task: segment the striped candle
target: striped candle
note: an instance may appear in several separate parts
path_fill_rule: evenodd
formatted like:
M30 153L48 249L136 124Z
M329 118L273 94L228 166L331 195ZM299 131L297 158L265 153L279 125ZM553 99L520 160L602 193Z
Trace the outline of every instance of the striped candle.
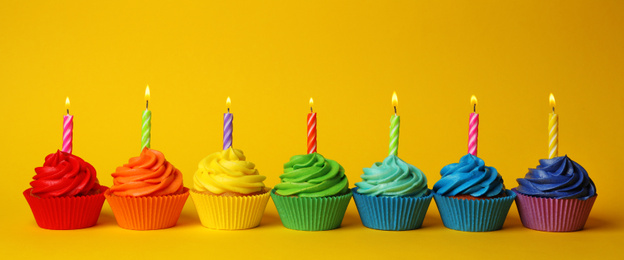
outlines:
M394 108L394 115L391 116L390 135L389 151L389 155L393 155L397 156L398 154L399 140L400 120L400 116L397 115L397 109L398 101L397 97L396 92L394 92L392 98L392 104Z
M64 117L63 124L63 140L62 151L68 153L72 153L73 143L73 116L69 114L69 112L70 102L68 96L66 99L66 103L65 104L67 113Z
M148 108L150 96L150 92L149 87L148 85L145 92L146 108L142 116L142 144L141 149L147 148L151 148L151 112Z
M551 92L549 99L550 106L552 107L552 111L549 115L549 123L548 127L549 131L549 160L558 156L558 116L555 112L555 98Z
M313 100L311 97L309 102L310 108L311 113L308 113L307 118L307 146L308 150L307 153L309 154L318 152L317 151L317 129L316 131L317 122L316 113L313 112Z
M469 130L468 149L468 153L472 155L477 156L478 137L479 115L480 114L476 113L477 98L473 95L471 98L471 103L473 106L473 113L470 114L469 125Z
M231 100L229 96L226 101L227 110L228 112L224 113L223 138L223 150L225 150L231 147L232 146L233 136L232 138L233 132L233 115L234 114L230 113Z

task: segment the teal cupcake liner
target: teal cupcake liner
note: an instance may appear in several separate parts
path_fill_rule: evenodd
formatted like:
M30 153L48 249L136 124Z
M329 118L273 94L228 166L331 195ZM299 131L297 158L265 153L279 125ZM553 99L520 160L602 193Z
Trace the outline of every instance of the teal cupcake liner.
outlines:
M501 229L503 225L509 210L516 196L514 192L506 190L506 196L498 198L475 200L470 200L447 197L434 193L434 197L442 220L444 225L448 228L461 231L478 232L492 231Z
M274 202L283 225L287 228L295 230L310 231L321 231L334 229L340 227L342 221L344 217L347 207L352 196L351 190L347 194L328 197L288 197L275 194L275 188L271 192L271 196Z
M357 193L357 187L352 189L354 199L363 225L372 229L392 231L400 231L417 229L421 227L427 211L433 196L433 194L429 189L424 197L399 197L371 196Z

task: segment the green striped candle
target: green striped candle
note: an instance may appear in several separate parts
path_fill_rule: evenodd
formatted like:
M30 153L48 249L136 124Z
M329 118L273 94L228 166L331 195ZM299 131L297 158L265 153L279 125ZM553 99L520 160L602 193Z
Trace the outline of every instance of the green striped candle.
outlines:
M150 96L150 92L149 87L148 85L145 92L146 108L142 116L142 144L141 149L147 148L151 148L151 112L148 108Z
M392 98L392 102L394 109L394 115L391 116L390 134L389 155L393 155L397 156L398 154L399 138L400 120L400 116L397 115L397 110L396 108L398 104L398 100L397 97L396 92L394 92Z

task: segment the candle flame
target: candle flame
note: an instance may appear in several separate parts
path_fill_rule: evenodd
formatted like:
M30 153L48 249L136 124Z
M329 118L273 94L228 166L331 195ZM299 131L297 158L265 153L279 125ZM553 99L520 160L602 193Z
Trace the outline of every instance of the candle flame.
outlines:
M553 111L556 105L555 99L553 94L551 92L549 98L549 103L550 105L553 109Z
M226 100L226 106L228 110L230 109L231 105L231 100L229 96L228 96Z
M392 104L394 107L398 106L398 100L397 96L396 91L394 91L392 97Z
M309 105L311 109L313 108L314 104L313 98L311 97L309 101Z
M470 104L474 106L478 104L478 101L475 95L472 95L471 97Z
M65 107L68 111L70 108L70 102L69 97L66 97L65 106Z
M145 92L145 100L148 101L150 100L150 92L149 85L147 85Z

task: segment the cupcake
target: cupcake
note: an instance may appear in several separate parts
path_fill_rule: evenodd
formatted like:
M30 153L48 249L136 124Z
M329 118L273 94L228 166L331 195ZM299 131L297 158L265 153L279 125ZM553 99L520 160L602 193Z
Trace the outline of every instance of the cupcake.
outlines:
M461 158L459 163L449 164L441 169L441 179L435 183L433 188L435 200L444 225L448 228L456 230L477 232L498 230L502 228L504 222L516 194L504 188L503 179L494 167L485 166L483 160L471 154L467 154Z
M418 168L405 162L395 155L390 155L384 159L383 163L377 162L370 168L363 168L364 173L361 177L363 181L354 184L358 187L352 189L355 202L361 219L364 226L374 229L399 231L416 229L421 226L433 195L427 187L427 178Z
M211 154L199 162L198 169L194 176L194 187L191 191L191 196L197 209L202 225L209 228L231 230L252 228L259 225L270 196L269 191L262 182L267 178L259 174L254 163L246 161L246 157L241 150L231 148Z
M144 148L139 157L131 158L127 164L117 168L116 172L112 174L113 180L113 186L108 190L104 194L112 209L119 226L126 229L141 230L147 230L168 228L174 226L178 219L189 193L187 188L183 187L182 173L167 161L162 153L156 150Z
M588 175L587 171L580 165L571 160L567 155L550 159L542 159L537 167L529 170L525 177L517 179L519 187L512 189L517 195L516 202L522 223L526 227L535 230L557 232L582 230L597 196L595 185Z
M31 188L27 189L23 193L31 209L37 223L41 228L58 230L77 229L94 226L98 220L104 200L103 194L108 188L99 184L94 167L77 156L66 152L56 151L58 152L47 155L43 166L35 168L36 174L30 184Z
M284 173L280 175L281 183L277 184L271 192L272 197L283 225L287 228L296 230L317 231L334 229L340 226L353 192L348 189L348 181L344 173L344 168L335 161L327 159L317 153L310 154L292 156L290 161L284 164Z

